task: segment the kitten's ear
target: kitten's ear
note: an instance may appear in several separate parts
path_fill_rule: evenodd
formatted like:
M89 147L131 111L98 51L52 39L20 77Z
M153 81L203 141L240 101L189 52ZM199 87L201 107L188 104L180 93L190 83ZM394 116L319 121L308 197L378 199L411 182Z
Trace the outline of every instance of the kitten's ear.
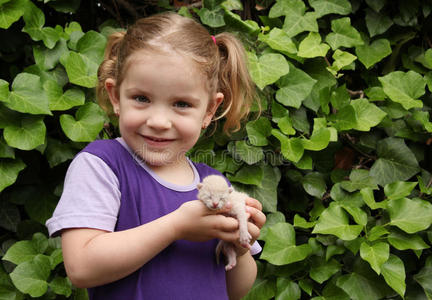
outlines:
M198 183L197 185L197 189L200 190L203 186L203 184L202 183Z
M231 193L235 190L231 187L230 186L228 190L229 192L230 193Z

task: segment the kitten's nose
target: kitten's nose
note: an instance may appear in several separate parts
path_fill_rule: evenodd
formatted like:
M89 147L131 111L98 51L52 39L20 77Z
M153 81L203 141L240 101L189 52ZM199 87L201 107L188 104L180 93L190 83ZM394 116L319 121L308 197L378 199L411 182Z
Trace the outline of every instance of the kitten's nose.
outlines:
M219 203L213 202L213 208L217 208L218 204Z

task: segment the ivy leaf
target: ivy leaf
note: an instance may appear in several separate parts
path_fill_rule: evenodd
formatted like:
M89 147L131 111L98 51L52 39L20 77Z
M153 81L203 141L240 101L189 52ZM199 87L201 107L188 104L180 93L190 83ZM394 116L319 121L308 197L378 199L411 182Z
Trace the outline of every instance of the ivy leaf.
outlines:
M396 255L390 254L389 260L381 266L382 274L384 278L388 285L394 289L401 297L404 297L406 288L405 279L405 270L403 261Z
M51 70L56 66L59 61L61 56L65 54L68 50L65 39L60 39L60 41L51 49L45 47L37 44L33 46L33 53L35 61L41 70Z
M390 233L390 234L387 238L388 242L395 248L399 250L409 250L407 249L416 250L421 250L429 248L429 247L423 240L419 235L409 235L405 233L397 231L394 231Z
M14 160L8 159L0 159L0 191L1 191L5 188L13 184L16 180L20 171L22 171L26 166L24 162L23 162L19 159Z
M50 259L46 255L38 254L32 261L28 261L18 265L10 275L12 281L19 291L28 294L33 297L39 297L43 295L47 291L48 285L46 281L50 274Z
M289 72L289 66L284 56L280 54L272 53L263 55L258 58L255 53L247 52L248 56L249 68L251 76L253 80L261 90L266 86L275 82L282 76Z
M39 253L35 247L33 241L29 240L25 240L17 242L10 247L2 259L5 260L9 261L17 265L22 264L22 263L32 261L35 256L39 254Z
M301 295L301 291L297 283L294 282L289 279L282 277L278 277L277 280L276 287L277 289L276 294L276 298L274 298L278 300L287 299L297 300L300 299Z
M432 266L424 266L420 271L420 272L413 276L414 280L420 284L424 290L427 295L431 295L432 293Z
M274 28L266 35L262 34L259 34L258 39L263 42L270 46L273 49L281 52L285 54L294 54L297 52L297 48L295 44L286 32L278 28Z
M222 8L214 9L211 10L205 7L203 7L199 12L200 19L202 23L207 25L213 28L216 28L221 27L225 25L224 16L224 11Z
M64 162L73 158L76 154L76 149L75 149L68 144L63 143L59 140L48 138L48 143L45 154L46 154L48 162L51 168L52 168Z
M390 224L398 227L404 231L411 234L427 229L432 223L432 204L427 201L419 199L415 199L401 198L403 199L392 200L388 202L388 210L391 220Z
M281 145L281 152L284 157L289 160L293 162L298 162L301 158L303 156L304 150L303 144L301 139L295 138L291 138L291 139L286 136L281 132L279 130L273 129L271 132L273 136L274 136L280 141Z
M317 17L315 12L308 12L305 14L299 14L292 10L290 10L285 14L285 18L284 22L283 29L289 37L293 37L303 32L307 31L314 32L318 32L318 28Z
M406 146L404 140L396 138L387 138L377 143L377 150L378 158L372 166L370 170L370 174L380 186L384 186L387 184L397 181L404 181L410 178L421 170L420 169L416 158L412 151Z
M371 37L385 33L393 24L393 23L392 19L388 16L374 11L369 9L366 9L366 15L365 19L367 28Z
M76 88L72 88L63 93L63 89L53 80L47 80L44 85L44 89L45 89L48 96L49 102L49 107L51 111L58 110L67 110L73 107L83 105L85 102L85 96L84 92L80 89Z
M265 238L266 243L260 258L266 260L272 264L277 265L284 265L303 260L312 252L311 246L307 244L296 246L295 231L293 226L288 223L277 223L268 228Z
M257 278L252 287L246 296L241 299L245 300L266 299L270 299L275 296L276 285L274 281L274 279L263 279Z
M392 52L391 48L390 43L387 39L380 39L375 41L369 45L364 45L356 47L355 51L358 58L363 64L367 69L379 62L384 58L391 54Z
M349 177L350 181L345 181L341 182L341 187L345 190L349 192L353 192L357 190L360 190L364 188L378 189L378 187L372 177L370 177L369 171L360 169L354 169L356 170L352 170Z
M329 207L322 212L316 225L312 232L312 233L331 234L336 236L343 240L347 240L347 241L355 239L359 235L363 228L363 226L359 225L349 225L349 220L347 215L340 205L335 203L331 203Z
M303 187L308 194L315 197L319 198L323 198L322 197L326 191L326 184L323 177L320 173L316 172L312 172L314 173L309 173L303 177L302 182Z
M14 159L15 157L15 153L14 148L13 148L6 144L6 143L2 137L0 137L0 158L9 158Z
M338 287L340 287L343 291L349 295L350 299L357 300L377 300L381 299L381 293L376 286L371 283L368 279L354 272L353 273L342 276L338 278L336 283Z
M341 269L341 264L337 261L334 259L328 260L330 261L326 261L322 259L313 263L309 273L311 278L317 282L321 284L327 280Z
M45 143L46 128L42 118L40 117L25 116L18 121L11 124L5 128L3 133L5 140L9 146L23 150L31 150Z
M287 106L298 108L301 106L302 102L311 92L313 87L317 81L309 76L308 74L297 68L289 62L289 68L290 72L279 80L278 85L280 88L276 94L276 99L281 103Z
M297 55L301 57L307 58L320 57L324 57L327 53L330 48L327 44L323 43L321 43L321 37L319 33L311 32L301 41Z
M91 88L95 87L97 83L97 74L98 64L94 62L88 58L84 55L71 51L65 60L64 64L67 74L69 78L70 82L84 87Z
M252 145L257 146L264 146L268 144L267 137L269 137L271 134L272 127L270 122L267 118L263 117L262 117L257 120L249 122L246 124L246 128L248 135L249 140Z
M104 119L103 113L98 105L94 103L88 102L79 108L76 114L76 119L70 115L64 114L60 116L60 123L62 128L64 132L72 141L79 142L89 142L94 140L102 129L104 124Z
M364 241L360 247L360 254L361 258L369 263L374 271L379 275L381 272L381 266L389 259L390 251L390 246L386 243L380 242L370 245Z
M384 118L387 114L372 103L371 103L366 99L361 99L357 100L351 101L351 105L354 109L356 117L356 121L353 128L360 131L370 131L370 128L375 126L379 124Z
M53 291L53 292L59 295L63 295L67 297L71 296L72 290L72 285L70 281L67 277L60 277L56 276L49 284L49 286Z
M17 227L21 220L20 212L17 206L8 202L9 201L1 201L0 204L0 227L1 227L9 231L16 232L17 232ZM0 172L1 174L1 169Z
M331 132L329 128L321 128L319 129L314 131L309 140L305 139L301 139L301 141L305 150L319 151L325 149L328 145L330 141L331 137Z
M88 58L93 62L99 65L103 60L104 53L107 40L103 35L97 32L91 30L84 34L79 40L77 44L77 51L82 55Z
M351 26L351 21L349 17L332 20L331 25L332 32L328 34L325 40L330 45L333 50L335 50L341 47L346 47L348 48L363 45L364 43L359 32L355 28Z
M335 14L346 15L350 13L351 13L352 9L350 2L346 0L311 0L309 1L311 8L312 6L318 15L318 18L328 14Z
M357 58L357 57L348 52L337 49L332 56L334 61L333 62L332 66L327 68L329 71L336 76L338 71L352 64Z
M261 185L262 179L263 181L263 171L261 167L256 165L245 165L239 170L238 170L234 176L227 173L227 177L230 181L234 182L238 182L244 184L253 185L257 185L257 186Z
M47 96L42 87L41 81L39 76L27 73L19 73L14 79L12 86L12 90L9 95L8 101L5 105L9 108L23 113L38 114L43 114L52 115L49 109L48 100Z
M27 2L26 2L22 0L12 0L7 2L0 5L0 28L7 29L14 23L20 19L23 14L24 14Z
M417 184L417 182L408 182L398 181L385 185L384 190L384 192L388 199L392 200L397 199L403 198L410 195L411 191L414 189Z
M413 71L404 72L400 71L396 71L384 76L378 78L382 85L385 93L393 101L399 103L407 110L413 108L419 107L419 108L423 107L423 102L416 99L420 97L425 93L426 82L421 75Z
M235 151L234 155L243 161L250 165L254 164L260 161L264 158L264 154L261 147L257 147L252 145L248 145L245 141L236 141L235 144Z
M289 14L291 12L302 15L305 12L306 8L304 2L300 0L277 0L274 6L270 9L269 16L271 18L275 18Z

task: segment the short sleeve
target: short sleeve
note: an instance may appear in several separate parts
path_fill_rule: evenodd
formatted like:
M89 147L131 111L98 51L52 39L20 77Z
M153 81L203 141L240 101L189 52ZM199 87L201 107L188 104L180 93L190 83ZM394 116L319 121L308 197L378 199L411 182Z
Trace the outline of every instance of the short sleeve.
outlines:
M255 241L252 245L250 249L250 251L251 255L255 255L261 252L262 250L262 248L258 242L259 241Z
M110 231L114 230L120 205L121 194L119 188L119 182L117 177L109 166L100 158L92 154L85 152L80 152L74 159L70 165L66 174L63 191L62 195L52 217L46 223L50 236L58 235L62 229L73 228L90 228Z

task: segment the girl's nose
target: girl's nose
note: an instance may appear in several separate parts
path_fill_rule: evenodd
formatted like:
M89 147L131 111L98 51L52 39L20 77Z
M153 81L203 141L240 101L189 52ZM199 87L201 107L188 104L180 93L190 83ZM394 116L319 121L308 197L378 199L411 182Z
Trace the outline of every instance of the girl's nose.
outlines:
M147 126L157 129L167 129L171 128L171 122L167 113L167 112L162 111L158 110L154 110L150 115L146 122Z

